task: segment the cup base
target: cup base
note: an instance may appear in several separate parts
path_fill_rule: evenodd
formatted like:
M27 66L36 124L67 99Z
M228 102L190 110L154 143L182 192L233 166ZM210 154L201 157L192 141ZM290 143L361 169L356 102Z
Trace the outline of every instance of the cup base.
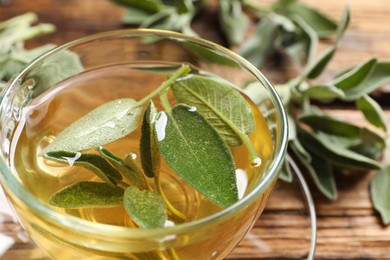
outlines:
M226 259L279 259L283 258L288 259L313 259L315 249L316 233L316 224L314 207L310 193L305 182L300 173L294 173L294 181L291 183L278 182L260 219L257 221L252 229ZM3 260L26 259L50 259L29 238L17 221L8 206L0 189L0 236L4 236L9 243L0 246L0 258Z

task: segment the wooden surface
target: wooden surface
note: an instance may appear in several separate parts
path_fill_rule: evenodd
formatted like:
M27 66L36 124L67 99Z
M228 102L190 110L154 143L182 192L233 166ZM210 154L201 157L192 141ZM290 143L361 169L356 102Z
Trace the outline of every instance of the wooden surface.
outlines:
M316 259L390 259L390 227L382 226L377 213L372 209L368 191L368 184L374 173L349 176L337 176L339 199L334 202L327 201L312 187L317 214L317 242ZM302 259L306 257L310 234L310 225L302 198L293 187L286 187L284 192L276 191L261 220L257 222L248 239L244 241L229 258L235 259ZM123 9L105 0L36 0L32 1L20 0L13 0L9 6L0 7L0 21L28 11L36 12L42 22L51 22L57 26L57 33L27 43L29 48L46 43L61 44L92 33L115 29L124 28L120 21ZM350 2L352 13L351 24L334 59L323 77L331 77L339 70L361 62L373 56L383 59L390 59L390 0L351 0ZM221 43L224 43L220 34L215 32L216 17L211 7L208 14L198 18L194 27L202 37ZM18 242L6 255L3 259L40 259L40 252L27 244L22 243L23 238L19 238ZM347 2L346 0L329 0L323 1L305 0L305 2L320 9L334 18L339 18ZM341 118L361 123L362 119L358 112L337 106L332 111ZM287 77L286 74L293 73L289 69L277 70L273 68L265 68L265 74L275 83ZM6 225L0 226L0 234L10 235L15 234L19 227L9 219L3 219ZM375 96L388 110L390 86L384 86ZM390 109L385 113L390 122ZM263 240L256 240L257 235L261 236ZM262 253L258 253L260 248L265 248ZM327 46L326 41L321 47Z

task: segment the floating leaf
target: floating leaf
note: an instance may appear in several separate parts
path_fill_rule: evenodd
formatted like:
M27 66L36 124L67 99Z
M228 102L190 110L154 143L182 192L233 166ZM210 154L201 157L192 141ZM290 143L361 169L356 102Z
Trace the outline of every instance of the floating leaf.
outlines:
M43 153L47 153L51 151L71 151L76 152L91 148L95 148L106 144L112 142L125 136L136 129L138 124L138 118L141 112L141 107L135 107L136 101L132 99L120 99L109 102L102 105L93 110L78 120L74 122L61 132L51 144L43 150Z
M123 204L123 200L124 190L104 183L96 182L77 182L66 187L60 190L51 196L49 200L49 204L53 206L64 208L74 208L97 207L106 207L119 206Z
M363 112L364 115L368 122L369 122L373 125L384 130L385 131L387 131L387 124L383 110L377 102L367 95L363 95L357 100L356 104L358 109Z
M163 228L167 219L167 212L165 203L162 197L156 193L152 191L148 190L140 190L133 186L129 186L125 191L123 199L123 203L124 207L129 215L135 223L141 227L146 228Z
M352 151L336 143L325 140L319 136L302 129L299 129L298 133L298 137L304 147L310 152L314 153L339 166L357 169L379 169L380 165L378 162L367 157Z
M382 170L378 172L371 182L370 187L370 191L371 197L374 207L380 214L382 218L383 223L386 225L390 224L390 188L389 190L390 184L390 166L386 165Z
M171 113L160 112L156 119L155 126L159 148L163 157L170 167L184 180L215 203L223 207L227 207L238 200L238 194L236 182L234 162L231 154L227 146L218 133L197 111L193 111L192 107L184 105L177 105L172 109Z
M96 154L90 154L77 152L59 151L52 151L45 153L45 157L49 159L68 164L71 166L81 166L90 170L107 183L112 186L116 185L118 181L122 179L122 177L118 171L114 168L102 157Z
M130 184L134 185L140 188L141 189L147 189L148 187L146 180L142 173L135 171L126 165L123 159L120 158L115 155L108 150L102 147L99 147L98 150L100 155L110 162L114 168L115 167L130 183Z
M249 20L242 10L242 5L240 0L226 0L222 1L219 1L219 17L221 28L224 33L225 34L230 45L235 45L241 43L244 37L246 31L249 24Z
M157 110L152 101L150 103L144 114L143 120L141 128L140 152L141 156L141 164L145 174L151 178L159 174L161 161L155 134L153 130L153 122L157 114Z
M231 86L224 82L200 76L192 75L176 82L172 87L175 96L178 102L184 103L194 107L190 109L197 110L216 129L228 145L233 146L238 146L243 143L240 134L251 134L254 130L255 124L251 108L244 98Z
M312 178L315 184L320 191L324 195L329 199L334 200L337 198L337 190L332 168L330 162L324 158L314 153L310 153L311 163L297 151L293 147L293 150L299 160L306 169Z

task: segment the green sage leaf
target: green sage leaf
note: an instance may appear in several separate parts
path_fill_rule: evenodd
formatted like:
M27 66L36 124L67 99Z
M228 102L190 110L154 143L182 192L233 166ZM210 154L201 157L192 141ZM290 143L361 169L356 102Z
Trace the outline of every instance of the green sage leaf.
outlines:
M337 32L336 39L333 45L326 50L319 58L316 62L309 64L307 69L305 73L309 79L313 79L319 76L326 67L334 55L335 52L337 48L341 38L345 31L349 23L350 19L350 11L349 7L347 7L344 12L341 20L337 28Z
M337 98L344 98L345 96L344 92L338 88L333 85L329 84L324 84L326 85L317 85L311 86L303 91L302 92L303 95L307 95L311 99L320 101L326 103L326 102L330 102Z
M363 62L363 63L356 66L343 73L338 75L331 83L332 84L338 88L344 91L347 91L357 86L358 85L371 75L376 66L378 62L377 58L372 58L367 61Z
M219 1L219 17L221 28L224 33L225 34L230 45L236 45L241 43L243 39L249 24L249 20L245 13L242 10L242 5L240 0L225 0L223 1Z
M124 190L104 183L96 182L88 182L78 182L70 185L58 191L51 196L49 200L49 204L53 206L64 208L75 208L98 207L107 207L118 206L122 205L123 201Z
M344 91L346 95L345 100L355 100L359 98L364 94L367 94L382 86L390 81L390 62L380 61L376 65L371 73L362 81L358 84L345 90Z
M367 95L363 95L358 99L356 103L357 107L364 115L368 122L369 122L373 125L384 130L385 131L387 131L387 124L383 110L377 102Z
M96 154L90 154L77 152L59 151L51 151L44 154L45 157L49 159L68 164L71 166L80 166L88 169L95 173L96 175L110 185L115 186L122 178L121 174L113 167L102 157Z
M390 166L386 165L382 170L378 172L371 182L370 187L370 191L371 197L374 207L380 214L382 218L383 223L386 225L390 224L390 188L389 190L390 184Z
M151 101L144 114L143 120L141 128L140 152L141 156L141 164L145 174L151 178L155 176L158 176L160 169L161 162L160 155L153 126L153 123L157 114L157 109Z
M255 127L255 123L252 111L249 105L236 89L224 82L200 76L192 75L176 82L172 87L175 96L178 101L192 106L196 110L214 127L215 127L225 142L231 146L238 146L242 144L242 140L239 133L249 134L253 132Z
M293 149L293 150L300 162L304 166L318 188L324 196L331 200L337 200L337 191L336 184L333 173L333 170L330 162L324 158L314 153L310 153L311 162L310 162L297 151Z
M232 204L238 200L238 194L236 182L234 161L227 145L213 127L199 113L188 106L179 104L172 109L171 113L160 112L156 118L155 125L158 146L163 157L170 167L185 181L216 204L226 207Z
M280 179L286 182L291 183L293 180L293 174L291 170L291 168L287 161L285 160L282 165L281 171L279 175L279 179Z
M112 0L115 2L119 4L127 7L131 7L135 9L138 9L150 12L156 12L161 11L164 7L163 3L159 0L145 0L141 1L137 0Z
M141 9L132 8L128 8L125 14L123 15L122 19L122 23L132 25L138 25L142 24L145 19L149 18L149 17L154 14L152 12Z
M125 136L136 129L138 124L138 118L141 112L141 107L135 107L136 101L132 99L125 98L111 101L96 108L70 125L58 135L52 143L43 150L43 153L47 153L51 151L71 151L76 152L91 148L95 148L106 144L112 142Z
M140 190L136 187L130 186L125 191L123 199L123 203L124 207L129 215L135 223L141 227L150 229L153 228L163 228L167 219L167 211L165 203L162 197L156 193L152 191L148 190Z
M125 164L124 160L115 155L108 150L103 147L99 147L98 150L99 154L112 164L111 165L117 169L132 185L136 186L141 189L147 189L148 187L147 183L144 176L143 176L142 172L136 171L129 167Z
M288 16L297 15L303 19L306 23L310 25L319 37L325 37L336 33L337 29L337 22L336 22L324 14L317 10L295 1L292 1L287 4L284 4L282 9L277 10L275 11L283 13Z
M325 139L320 137L301 128L298 132L298 137L305 149L312 153L314 153L324 158L332 163L342 167L346 167L356 169L361 169L365 170L372 169L380 169L380 164L376 161L348 149L339 144ZM324 135L321 136L324 137Z

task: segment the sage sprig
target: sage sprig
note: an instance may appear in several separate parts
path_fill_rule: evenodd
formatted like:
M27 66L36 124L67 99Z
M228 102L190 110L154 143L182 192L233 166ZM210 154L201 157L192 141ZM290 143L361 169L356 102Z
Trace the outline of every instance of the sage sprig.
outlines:
M247 134L254 132L255 124L251 109L241 95L235 92L234 87L217 79L187 74L191 71L188 66L183 65L155 90L138 101L127 98L110 101L96 108L73 123L57 135L56 139L42 151L42 155L47 159L89 169L101 180L97 182L84 181L68 186L53 194L49 201L54 206L68 208L111 206L118 206L118 196L122 195L122 204L135 224L145 228L160 228L164 226L169 214L177 221L184 221L188 218L171 204L160 184L160 156L175 172L181 178L199 192L221 207L227 207L239 200L234 161L228 145L236 146L245 143L252 157L247 160L259 160ZM140 148L141 166L138 165L135 154L131 151L122 159L102 146L132 133L138 126L138 122L142 117ZM160 96L163 111L158 111L152 100ZM167 91L171 91L178 103L172 106L167 96ZM155 188L148 184L147 177L154 179ZM97 191L98 187L107 192L107 198L103 193ZM225 98L209 98L216 97L222 93ZM95 148L97 153L86 152Z
M251 0L230 1L220 0L218 6L220 31L225 34L228 47L234 47L244 57L257 66L261 66L275 54L282 53L289 56L302 67L301 73L287 82L275 86L281 96L288 114L290 130L288 155L300 162L319 190L327 197L333 200L337 198L337 187L334 176L341 171L356 169L365 170L381 168L382 164L378 161L382 158L388 136L388 127L381 107L369 94L390 81L390 63L373 57L339 73L327 82L316 80L324 71L336 52L343 35L348 26L350 18L349 6L345 11L339 23L320 11L295 0L276 0L273 4L265 6ZM366 118L368 126L363 127L336 117L322 110L327 104L337 100L351 103ZM379 210L385 223L389 223L390 213L380 197L386 197L388 193L384 188L378 188L381 179L388 178L385 169L374 179L371 189L374 206ZM333 39L333 44L322 53L317 55L317 47L319 40L324 38ZM286 161L280 177L285 180L292 180L292 170ZM247 90L252 99L256 100L249 86L256 83L248 83ZM248 26L255 26L254 32L247 37ZM207 6L207 1L189 1L200 5ZM159 27L159 22L153 26ZM324 167L318 167L319 162ZM151 2L161 2L156 0Z

